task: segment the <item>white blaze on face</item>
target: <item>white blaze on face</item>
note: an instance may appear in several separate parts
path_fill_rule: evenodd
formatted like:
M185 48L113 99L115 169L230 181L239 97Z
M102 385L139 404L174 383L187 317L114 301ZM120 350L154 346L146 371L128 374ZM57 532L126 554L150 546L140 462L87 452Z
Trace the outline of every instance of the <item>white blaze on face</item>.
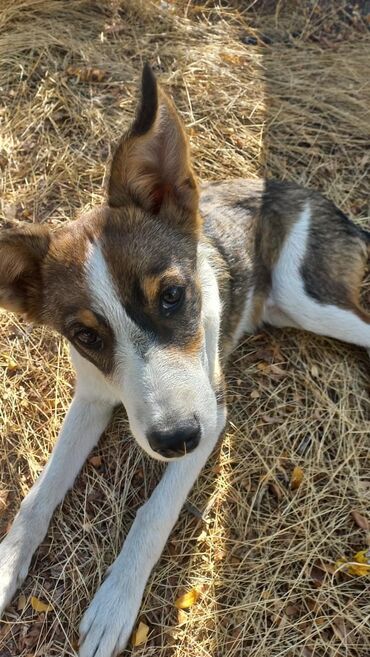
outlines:
M90 245L85 266L87 283L94 310L103 316L113 331L116 341L118 351L123 359L130 359L134 353L134 343L140 336L141 331L126 313L119 297L119 294L107 266L103 253L99 244L95 243Z
M208 367L204 367L204 358L182 355L180 349L175 352L165 346L157 345L154 337L147 333L132 321L125 310L99 244L95 243L90 246L85 267L87 283L92 304L92 309L103 316L113 331L115 342L113 370L109 382L118 398L122 400L127 412L132 432L136 440L147 453L160 460L165 460L150 448L146 435L149 431L157 427L171 431L171 425L196 417L200 422L202 437L213 431L216 420L216 400L209 378Z

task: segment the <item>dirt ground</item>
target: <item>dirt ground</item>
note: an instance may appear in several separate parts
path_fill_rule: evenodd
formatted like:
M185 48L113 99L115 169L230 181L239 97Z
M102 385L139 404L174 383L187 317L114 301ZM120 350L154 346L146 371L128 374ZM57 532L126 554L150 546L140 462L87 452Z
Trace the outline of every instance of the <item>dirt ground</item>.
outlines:
M1 218L60 224L102 200L104 174L111 147L132 118L142 62L148 60L180 109L190 135L196 171L203 180L267 175L302 182L323 191L355 220L369 226L370 137L369 2L269 2L33 0L2 0L0 7L0 120ZM232 357L228 373L229 421L226 436L195 486L146 589L139 618L151 628L147 642L122 654L148 657L370 657L370 578L337 563L340 558L350 559L370 545L369 359L364 350L296 331L271 330L245 339ZM130 436L124 412L120 410L53 520L48 533L32 562L28 578L0 624L0 657L75 656L78 623L105 571L118 552L137 510L160 476L160 468L143 455ZM5 533L20 502L46 462L74 389L67 346L58 336L5 313L0 316L0 524ZM173 604L180 594L195 587L202 595L188 612L179 613ZM51 606L47 613L33 609L31 595Z

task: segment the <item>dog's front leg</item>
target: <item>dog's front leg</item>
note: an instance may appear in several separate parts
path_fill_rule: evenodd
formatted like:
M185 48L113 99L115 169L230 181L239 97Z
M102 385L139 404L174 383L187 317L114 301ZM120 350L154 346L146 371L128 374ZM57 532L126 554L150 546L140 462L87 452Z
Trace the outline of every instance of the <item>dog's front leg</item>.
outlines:
M111 416L112 404L82 395L77 392L65 419L50 459L46 467L23 501L19 511L9 532L0 545L0 616L11 600L15 592L27 575L32 555L45 536L51 517L56 506L61 502L69 488L73 485L74 480L91 450L104 430Z
M224 427L225 421L225 408L220 408L218 412L218 422L212 436L204 437L195 452L179 460L169 464L160 482L149 499L139 511L129 532L121 552L110 568L107 577L99 589L82 620L80 627L80 657L111 657L117 655L127 644L139 610L145 586L153 567L160 557L169 535L176 521L190 489L198 476Z

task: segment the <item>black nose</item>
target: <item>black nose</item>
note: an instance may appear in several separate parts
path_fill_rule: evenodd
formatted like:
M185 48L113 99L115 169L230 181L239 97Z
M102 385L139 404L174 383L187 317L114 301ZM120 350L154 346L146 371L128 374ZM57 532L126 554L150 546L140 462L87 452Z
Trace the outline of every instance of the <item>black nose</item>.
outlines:
M201 435L200 423L194 418L185 423L170 429L161 430L152 429L147 435L148 442L154 451L167 458L177 457L193 451L199 443Z

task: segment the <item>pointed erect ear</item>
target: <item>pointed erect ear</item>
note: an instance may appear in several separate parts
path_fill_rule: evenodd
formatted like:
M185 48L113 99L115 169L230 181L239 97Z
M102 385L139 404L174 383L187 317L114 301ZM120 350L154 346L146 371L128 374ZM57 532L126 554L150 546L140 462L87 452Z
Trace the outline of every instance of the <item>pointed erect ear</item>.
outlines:
M47 227L39 225L22 226L14 225L0 228L0 307L27 315L29 319L39 321L42 310L42 275L41 270L43 261L48 251L50 242L50 233Z
M149 212L159 213L162 207L170 203L188 214L196 215L198 207L198 189L190 162L188 141L181 122L172 102L158 86L151 68L146 64L143 69L141 95L141 99L135 120L128 132L122 138L116 150L113 158L108 186L108 203L113 207L119 207L132 200Z

